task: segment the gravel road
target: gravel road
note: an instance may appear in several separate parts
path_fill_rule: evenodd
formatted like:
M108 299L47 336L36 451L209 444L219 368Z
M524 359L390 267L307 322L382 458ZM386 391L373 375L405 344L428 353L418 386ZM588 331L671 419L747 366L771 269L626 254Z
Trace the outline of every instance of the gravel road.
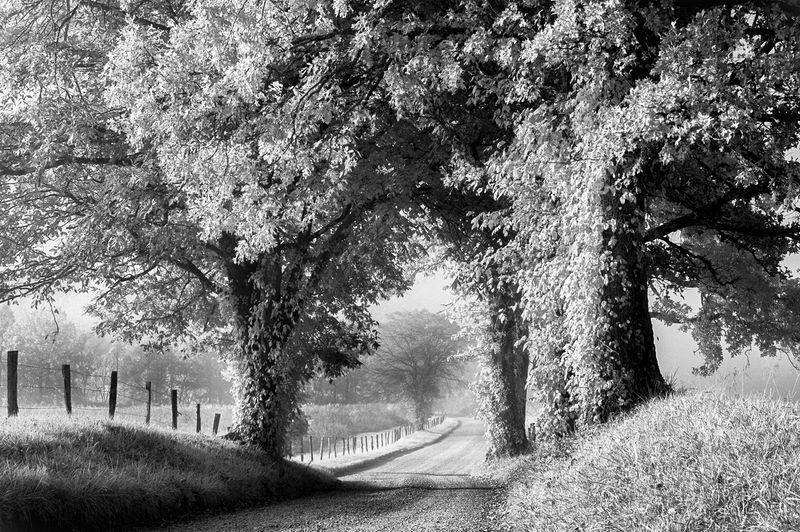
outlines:
M303 531L483 531L496 530L489 521L492 502L495 492L492 486L469 475L483 461L485 450L482 423L468 419L461 419L458 428L438 442L400 456L373 464L369 469L344 477L341 489L268 506L183 523L158 530L164 532Z

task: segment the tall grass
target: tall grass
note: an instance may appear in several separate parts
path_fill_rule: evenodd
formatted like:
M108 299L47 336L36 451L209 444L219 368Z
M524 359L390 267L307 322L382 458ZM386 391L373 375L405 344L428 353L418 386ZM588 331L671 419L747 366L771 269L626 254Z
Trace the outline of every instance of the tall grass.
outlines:
M129 423L53 417L45 420L29 418L8 419L0 423L0 530L106 530L178 516L192 511L228 508L294 496L335 485L337 481L328 475L295 464L271 460L264 454L217 438L188 434Z
M569 441L541 446L536 454L523 463L523 475L512 482L507 494L505 518L510 529L543 531L558 530L580 531L619 530L675 531L718 530L800 530L800 405L754 397L732 398L709 394L674 395L645 405L626 417Z

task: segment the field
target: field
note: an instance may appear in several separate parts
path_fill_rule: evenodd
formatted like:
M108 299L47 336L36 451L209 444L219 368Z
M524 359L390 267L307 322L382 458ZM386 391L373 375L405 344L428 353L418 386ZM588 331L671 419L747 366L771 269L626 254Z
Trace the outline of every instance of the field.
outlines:
M511 530L562 531L628 530L669 531L721 530L800 530L800 405L756 397L735 398L707 393L676 395L651 402L609 424L565 440L541 444L533 455L504 464L512 479L508 489L502 518Z
M76 405L71 416L67 416L64 407L46 406L35 406L31 407L20 407L19 419L44 419L65 420L70 418L78 420L108 420L108 406L81 407ZM219 435L226 434L228 426L232 425L234 405L201 405L201 433L211 435L213 418L215 413L220 413ZM114 419L133 425L145 426L145 408L141 405L133 406L117 406ZM185 404L179 405L178 428L180 432L196 433L196 406ZM151 426L164 429L171 429L171 407L167 405L152 405L151 410ZM5 409L3 405L1 415L5 416Z
M305 405L303 409L309 420L309 434L315 437L329 436L334 437L343 437L352 436L362 433L380 431L411 423L411 416L406 407L400 404L384 403L371 403L369 404L340 404L318 405Z
M405 406L397 404L381 403L342 405L304 405L303 409L309 420L308 434L317 438L322 436L345 437L363 433L385 430L410 423L410 417ZM235 405L201 405L201 433L212 435L212 424L215 412L220 414L219 435L224 435L233 421ZM20 407L19 417L25 419L68 419L64 406L42 406ZM145 425L145 404L126 405L122 403L116 407L115 418L133 424ZM192 433L196 432L196 405L183 403L179 405L178 431ZM103 420L108 418L108 407L101 405L84 406L74 405L71 418L78 419ZM171 407L167 405L152 405L150 425L158 428L171 429ZM0 405L3 410L0 414L4 414L5 406Z

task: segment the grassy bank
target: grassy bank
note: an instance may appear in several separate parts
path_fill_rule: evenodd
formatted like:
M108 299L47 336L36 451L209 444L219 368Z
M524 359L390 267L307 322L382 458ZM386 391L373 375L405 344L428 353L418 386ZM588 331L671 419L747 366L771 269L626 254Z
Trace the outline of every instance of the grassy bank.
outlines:
M264 455L218 438L174 432L131 424L83 419L31 419L19 418L0 422L0 530L109 530L126 525L150 523L201 510L225 509L290 497L333 486L338 482L327 474L296 464L271 461Z
M516 463L517 475L509 484L502 519L510 529L587 531L604 530L690 531L711 530L800 530L800 406L758 398L734 398L702 394L688 394L655 401L606 426L557 445L542 445L535 455Z

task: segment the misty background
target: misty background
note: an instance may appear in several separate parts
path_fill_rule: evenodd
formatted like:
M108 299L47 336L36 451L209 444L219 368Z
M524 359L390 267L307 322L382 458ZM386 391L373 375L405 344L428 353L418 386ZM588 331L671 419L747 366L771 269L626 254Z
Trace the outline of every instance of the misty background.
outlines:
M732 357L727 351L724 361L717 372L709 377L694 376L692 369L702 364L702 356L696 353L697 345L688 333L675 326L668 326L654 319L657 355L662 372L668 380L680 387L692 389L718 391L734 395L751 394L765 394L773 398L780 398L796 402L800 401L800 363L785 356L762 357L757 349ZM418 275L415 284L404 296L392 298L373 307L373 315L380 322L393 313L422 309L444 313L456 298L447 288L449 282L444 274ZM81 329L90 330L96 322L92 317L84 315L83 307L88 304L91 296L87 294L69 294L57 298L54 308L58 310L58 320L70 321ZM35 311L23 302L11 308L16 315ZM794 270L800 269L800 257L794 256L785 264ZM684 301L693 306L697 306L697 295L688 290ZM5 351L15 346L2 346ZM40 307L39 312L45 311Z

